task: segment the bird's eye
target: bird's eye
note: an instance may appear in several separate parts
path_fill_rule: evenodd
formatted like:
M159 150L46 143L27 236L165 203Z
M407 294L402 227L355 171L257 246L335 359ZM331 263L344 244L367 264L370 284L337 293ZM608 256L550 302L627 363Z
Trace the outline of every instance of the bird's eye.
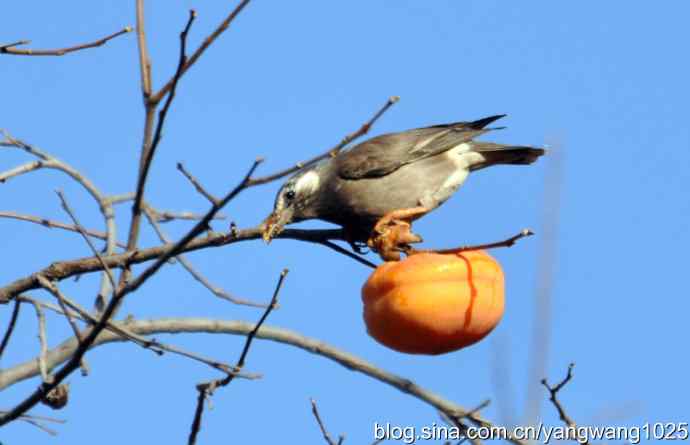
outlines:
M295 198L296 194L294 190L288 190L285 195L285 196L288 201L292 201Z

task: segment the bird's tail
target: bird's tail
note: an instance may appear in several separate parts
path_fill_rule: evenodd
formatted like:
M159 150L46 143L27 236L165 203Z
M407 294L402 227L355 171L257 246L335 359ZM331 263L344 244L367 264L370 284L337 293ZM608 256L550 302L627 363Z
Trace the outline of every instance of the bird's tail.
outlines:
M500 164L523 165L528 165L533 163L541 156L545 154L545 149L537 148L526 146L512 146L486 142L481 142L473 141L473 151L481 153L485 160L472 166L470 170L476 170L490 166Z

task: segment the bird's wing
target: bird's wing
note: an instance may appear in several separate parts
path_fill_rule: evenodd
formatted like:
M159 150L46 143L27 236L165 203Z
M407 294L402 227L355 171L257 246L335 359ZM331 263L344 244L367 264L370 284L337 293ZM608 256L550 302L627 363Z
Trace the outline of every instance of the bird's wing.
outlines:
M488 131L485 127L505 115L497 115L470 122L458 122L450 124L438 125L410 130L404 132L383 135L373 138L339 154L335 160L339 177L345 179L358 179L380 177L390 174L404 165L445 152L462 143L467 142Z

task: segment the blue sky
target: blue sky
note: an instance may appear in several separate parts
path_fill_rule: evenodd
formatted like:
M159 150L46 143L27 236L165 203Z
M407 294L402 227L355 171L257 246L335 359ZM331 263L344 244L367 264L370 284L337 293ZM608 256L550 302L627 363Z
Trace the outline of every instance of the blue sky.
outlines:
M545 376L560 380L569 362L576 362L575 377L561 397L572 417L582 424L642 425L646 422L688 422L688 397L686 252L690 206L687 193L690 141L686 18L690 7L684 2L580 2L420 1L254 2L182 81L152 170L147 199L160 209L205 211L206 205L174 167L181 160L217 195L234 186L257 155L267 158L261 170L268 173L326 149L356 128L392 94L402 98L375 126L374 134L507 112L506 130L491 136L497 142L556 146L558 153L528 168L498 167L473 174L457 196L415 225L429 246L443 247L501 239L529 226L538 234L512 248L493 252L506 273L506 312L500 326L482 343L441 357L405 356L381 347L365 334L359 290L370 271L349 259L316 246L290 241L248 243L190 254L189 259L215 283L240 296L267 300L282 267L291 269L281 297L282 305L267 322L318 338L404 376L470 409L490 397L485 416L498 422L523 422L535 359L531 350L535 322L548 335ZM124 193L134 187L143 118L133 33L99 48L57 58L1 57L3 90L0 127L78 167L108 194ZM246 369L264 374L262 381L238 381L215 395L200 437L201 443L247 442L272 444L279 437L317 443L323 440L310 412L309 397L315 397L331 434L346 433L346 443L371 443L373 422L423 426L439 421L436 413L421 402L326 360L283 345L258 341L250 352ZM180 442L186 440L196 398L195 383L215 376L208 368L170 356L159 357L130 345L112 345L90 352L91 377L71 376L72 402L60 413L41 406L34 412L68 419L55 440L25 424L14 423L0 431L2 443L79 443L96 434L108 445L130 440L134 431L141 441ZM134 22L134 2L70 3L14 2L5 6L1 43L30 38L34 48L64 46L106 35ZM169 266L128 299L122 313L141 317L186 316L255 320L260 312L216 300L178 266ZM78 235L0 219L1 284L44 267L51 261L89 255ZM232 7L232 3L184 1L174 5L159 1L147 3L147 24L156 87L174 71L180 31L192 6L200 13L189 37L192 49ZM85 225L102 230L100 215L88 196L60 173L40 171L0 185L0 208L66 221L53 190L63 189ZM278 183L247 191L223 211L241 226L253 226L269 213ZM239 354L244 338L192 334L164 339L230 362ZM18 331L1 363L5 368L35 356L38 349L33 311L24 307ZM554 236L555 261L540 262L554 201L544 198L559 185L548 179L560 181L559 220ZM83 276L79 282L65 282L64 289L87 306L96 292L97 276ZM35 379L2 392L0 409L11 406L38 384ZM545 269L554 269L551 303L546 306L536 296ZM49 315L49 340L53 346L70 333L64 320ZM29 160L24 153L2 149L0 172ZM546 424L560 424L543 391L538 392ZM120 239L124 239L129 207L119 207ZM165 226L169 233L181 236L188 224L176 221ZM146 227L141 245L155 245L155 234ZM9 319L10 306L0 309L0 327Z

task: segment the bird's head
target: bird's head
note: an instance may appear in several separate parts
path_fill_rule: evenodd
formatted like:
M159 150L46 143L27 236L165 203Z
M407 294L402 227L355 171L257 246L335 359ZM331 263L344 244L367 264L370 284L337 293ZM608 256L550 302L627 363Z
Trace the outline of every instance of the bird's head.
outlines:
M263 239L268 243L272 238L280 233L284 228L288 224L316 217L315 211L316 207L317 197L321 180L317 169L314 168L299 172L288 180L280 189L276 197L273 212L263 221Z

